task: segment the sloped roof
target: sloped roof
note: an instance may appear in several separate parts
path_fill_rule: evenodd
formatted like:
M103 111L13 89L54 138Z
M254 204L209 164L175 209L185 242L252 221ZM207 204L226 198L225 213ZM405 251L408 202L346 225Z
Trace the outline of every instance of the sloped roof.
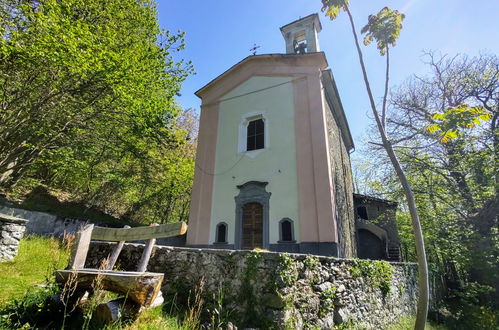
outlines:
M195 92L195 95L201 98L208 90L220 81L238 70L245 65L254 62L264 62L273 63L278 66L280 61L281 62L293 61L299 64L312 66L311 62L317 62L319 60L324 68L328 66L328 64L324 52L313 52L315 53L299 54L270 54L252 55L245 58L231 67L204 86ZM317 63L314 65L317 66Z
M253 66L248 74L261 75L280 75L307 74L306 70L320 70L322 73L322 83L324 87L326 101L327 101L333 115L340 129L348 151L354 149L354 144L346 117L331 69L326 69L328 65L324 52L313 52L315 53L297 54L266 54L249 56L237 63L195 92L195 95L203 99L210 95L211 101L215 101L244 81L250 77L239 77L239 81L234 83L229 77L234 77L246 68ZM285 67L285 71L278 70ZM226 82L231 81L230 85Z

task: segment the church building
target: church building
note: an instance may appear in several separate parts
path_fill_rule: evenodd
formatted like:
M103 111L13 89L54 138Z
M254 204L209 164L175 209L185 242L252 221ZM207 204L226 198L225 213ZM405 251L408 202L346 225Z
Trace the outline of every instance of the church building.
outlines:
M356 231L350 154L354 146L347 121L333 76L324 53L320 51L318 33L322 30L318 14L313 14L281 27L285 43L285 53L249 56L233 66L195 93L202 100L195 174L186 246L231 249L249 249L260 248L269 250L346 257L356 257Z

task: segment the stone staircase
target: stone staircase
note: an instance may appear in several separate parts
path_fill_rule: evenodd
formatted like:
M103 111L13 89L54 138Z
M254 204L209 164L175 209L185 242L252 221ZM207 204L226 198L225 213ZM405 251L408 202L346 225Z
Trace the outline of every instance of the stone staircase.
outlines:
M387 260L390 261L400 261L401 259L401 253L400 246L396 244L389 244L387 250Z

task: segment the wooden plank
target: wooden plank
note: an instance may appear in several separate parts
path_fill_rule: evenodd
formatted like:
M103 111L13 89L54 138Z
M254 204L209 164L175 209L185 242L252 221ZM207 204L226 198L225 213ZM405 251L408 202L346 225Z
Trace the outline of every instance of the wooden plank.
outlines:
M112 270L119 256L124 245L125 241L120 241L115 247L109 259L107 267L108 270ZM127 229L132 227L125 225L123 228Z
M92 240L115 241L131 241L146 240L154 238L176 236L185 234L187 230L187 224L184 222L177 222L179 223L165 224L152 227L139 227L126 229L124 228L116 228L94 227L92 235Z
M156 240L154 237L147 242L137 268L138 273L139 272L144 272L146 271L149 260L152 253L152 250L155 244ZM152 224L151 227L156 227L159 225L157 224Z
M95 280L98 276L100 277L101 289L110 291L122 294L133 301L143 306L148 307L153 303L159 294L164 275L161 273L149 273L125 272L91 269L80 269L75 272L70 270L57 270L55 273L56 281L62 287L70 275L76 273L77 289L85 289L94 290Z
M81 230L77 232L76 239L76 244L73 249L70 264L71 269L78 269L84 267L87 255L92 234L94 228L94 224L89 224L84 226Z

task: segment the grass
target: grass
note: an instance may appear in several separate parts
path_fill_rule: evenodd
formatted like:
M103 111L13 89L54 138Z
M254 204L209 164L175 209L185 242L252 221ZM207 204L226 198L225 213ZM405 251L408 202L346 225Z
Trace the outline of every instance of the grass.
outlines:
M415 316L411 316L413 317L403 317L396 323L389 326L386 330L413 330L414 328L415 320ZM438 325L427 322L425 326L425 330L448 330L448 328L442 325Z
M164 313L161 306L155 308L149 309L142 312L139 316L133 323L129 324L120 324L120 323L109 326L105 329L110 330L116 330L120 329L127 330L154 330L159 329L182 330L193 330L197 328L196 325L190 325L189 323L180 321L177 317L168 315Z
M60 268L65 268L68 262L69 252L61 246L60 242L53 238L31 236L21 240L18 254L13 261L0 263L0 306L5 304L9 300L15 297L22 297L27 291L31 287L38 284L42 285L53 278L53 270Z
M29 326L37 329L39 324L44 328L59 327L64 314L60 307L54 306L51 297L59 291L54 284L53 273L55 269L63 269L68 265L69 251L58 239L44 237L30 236L21 240L18 254L13 261L0 263L0 329L11 329ZM199 324L197 319L190 320L176 314L169 315L160 307L144 310L134 322L121 322L105 327L110 330L124 329L129 330L167 329L178 330L192 330L197 329ZM78 324L70 323L69 328L79 327ZM77 314L73 320L79 321Z

